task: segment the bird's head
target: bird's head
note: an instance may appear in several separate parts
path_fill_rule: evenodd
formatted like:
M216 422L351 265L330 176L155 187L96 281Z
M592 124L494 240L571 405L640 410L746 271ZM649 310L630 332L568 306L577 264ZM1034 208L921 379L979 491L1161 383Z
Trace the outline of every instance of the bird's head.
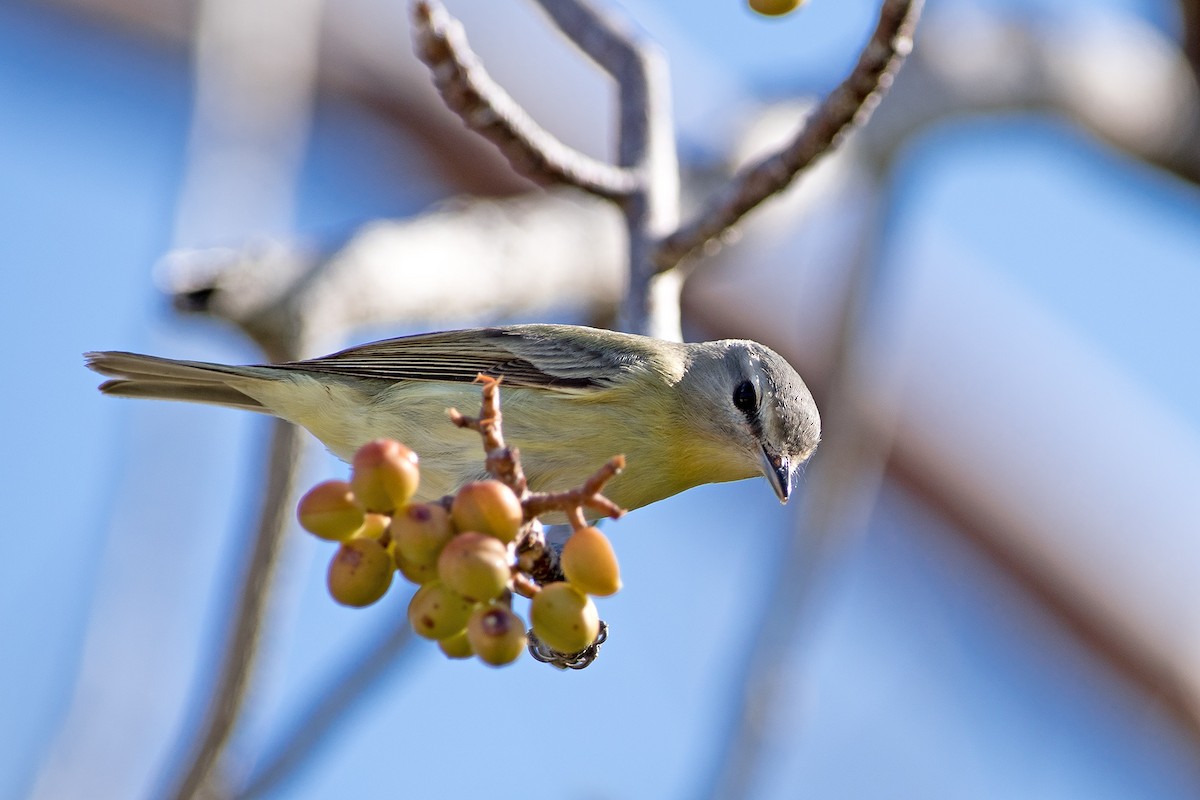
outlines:
M689 345L690 361L680 382L690 430L706 444L707 458L720 460L729 480L764 474L782 503L791 495L794 473L812 454L820 440L820 417L811 393L791 365L771 349L753 341L727 340Z

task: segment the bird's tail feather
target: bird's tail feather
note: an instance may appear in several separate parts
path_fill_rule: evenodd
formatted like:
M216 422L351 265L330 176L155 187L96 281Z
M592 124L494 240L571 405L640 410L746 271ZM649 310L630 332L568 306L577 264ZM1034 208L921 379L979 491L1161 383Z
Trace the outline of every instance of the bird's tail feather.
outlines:
M262 404L230 384L238 379L268 378L263 368L228 366L203 362L181 361L125 352L86 352L86 364L91 370L114 379L101 383L100 391L114 396L199 402L269 413Z

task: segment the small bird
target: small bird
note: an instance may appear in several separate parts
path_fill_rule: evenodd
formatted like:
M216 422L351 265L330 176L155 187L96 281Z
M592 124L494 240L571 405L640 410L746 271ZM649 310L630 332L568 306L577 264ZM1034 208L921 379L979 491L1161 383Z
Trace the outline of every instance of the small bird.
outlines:
M270 414L306 428L340 458L348 461L359 446L375 438L396 438L417 452L421 460L420 500L436 499L486 475L479 434L455 427L446 417L446 408L477 408L481 392L473 382L480 373L501 378L505 439L518 449L532 491L555 491L576 487L615 454L625 454L627 469L605 486L605 495L625 509L639 508L697 485L765 475L781 502L789 499L795 470L810 457L820 438L820 418L811 394L795 370L773 350L750 340L727 340L685 344L579 326L536 324L429 333L374 342L310 360L258 366L230 366L121 352L87 352L87 367L110 378L99 389L110 395L207 403Z

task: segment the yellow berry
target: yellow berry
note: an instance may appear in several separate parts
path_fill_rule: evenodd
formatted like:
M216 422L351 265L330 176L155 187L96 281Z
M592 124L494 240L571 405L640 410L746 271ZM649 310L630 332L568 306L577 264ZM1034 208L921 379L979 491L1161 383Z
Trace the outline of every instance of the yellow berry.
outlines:
M760 14L767 16L780 16L785 15L795 10L801 5L803 0L749 0L749 5L752 10Z
M451 514L455 527L461 531L476 531L493 536L505 543L515 541L523 521L523 510L517 496L504 484L496 480L485 480L467 484L460 488L452 501Z
M470 600L484 602L494 599L505 590L511 577L511 563L507 547L495 538L474 532L465 532L457 535L443 548L437 562L438 574L443 583Z
M384 546L374 539L366 538L354 538L342 544L331 561L327 577L328 590L335 601L347 606L362 607L374 603L384 595L391 584L394 568L392 557Z
M448 658L455 659L465 659L474 655L474 651L470 643L466 630L463 630L458 633L446 638L438 640L439 647Z
M448 638L462 631L465 627L472 610L473 604L438 581L424 584L414 595L408 607L408 619L416 633L428 639L439 640Z
M321 538L334 541L340 541L350 538L364 523L364 509L357 503L349 482L338 480L329 480L318 484L308 491L300 500L297 509L298 520L305 529Z
M397 441L388 439L376 439L365 444L356 451L352 463L351 484L358 499L368 510L389 513L406 505L415 493L419 482L418 457L412 450Z
M561 653L572 654L583 650L594 642L599 632L599 617L592 599L567 582L556 582L545 585L532 600L530 610L531 624L534 632L540 640L553 649Z
M431 564L418 564L408 561L398 549L393 546L393 555L397 570L408 580L415 584L422 585L437 580L437 573L436 562Z
M358 530L354 532L353 538L363 538L380 539L389 528L390 518L384 514L372 513L367 513L362 524Z
M428 565L435 563L443 547L455 535L449 513L439 504L414 503L397 511L391 522L391 534L398 550L405 559L415 564Z
M482 661L493 666L500 666L513 662L519 657L526 647L525 626L520 618L505 606L481 606L473 612L467 626L466 633L470 645Z
M608 596L617 592L621 587L618 562L610 541L600 530L594 527L587 527L573 532L563 548L560 563L564 574L569 582L581 591L591 595Z

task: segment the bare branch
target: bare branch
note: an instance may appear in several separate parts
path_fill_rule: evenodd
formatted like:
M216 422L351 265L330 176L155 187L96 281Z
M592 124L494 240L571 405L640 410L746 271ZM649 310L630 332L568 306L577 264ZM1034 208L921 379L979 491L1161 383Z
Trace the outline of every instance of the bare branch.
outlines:
M437 0L418 0L414 6L414 32L418 57L431 69L435 84L448 107L459 115L467 125L497 146L517 172L543 184L566 183L606 198L619 199L633 191L637 185L636 176L629 171L591 158L563 143L543 128L501 87L485 71L478 57L470 47L462 27Z
M865 123L887 90L912 47L912 38L924 0L884 0L877 26L852 72L814 111L796 137L784 148L743 169L697 218L665 239L659 247L655 260L659 271L670 270L688 256L716 239L767 197L783 190L806 168L823 155L836 148L852 129Z
M581 511L585 507L598 511L603 515L616 519L626 512L600 493L606 483L624 469L625 461L623 456L618 455L613 457L602 467L585 481L583 486L568 491L532 493L522 500L527 520L551 511L560 511L566 514L573 528L587 527Z
M451 407L448 412L452 423L458 427L473 430L481 434L485 453L485 464L488 472L507 486L521 499L529 495L526 478L521 467L518 450L507 446L503 437L499 387L502 380L480 373L475 380L482 385L481 411L478 418L467 417Z

